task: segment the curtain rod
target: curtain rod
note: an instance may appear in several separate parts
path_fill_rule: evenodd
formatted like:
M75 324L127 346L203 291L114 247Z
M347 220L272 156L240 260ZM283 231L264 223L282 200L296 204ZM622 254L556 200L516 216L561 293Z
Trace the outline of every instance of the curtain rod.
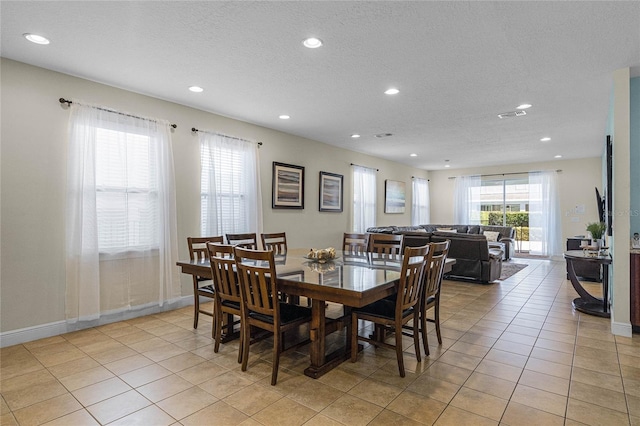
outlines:
M203 130L200 130L192 126L191 131L194 132L199 132L216 135L236 140L245 141L249 142L248 140L223 134L221 133ZM258 145L261 146L264 144L261 142L257 142Z
M356 166L361 167L372 170L379 171L379 169L375 168L368 167L360 165L354 163L350 163L351 166Z
M541 172L541 170L532 170L534 171L529 171L506 173L487 174L481 175L469 175L472 176L486 177L499 176L515 175L522 174L527 174L532 173ZM560 173L564 170L561 169L556 169L555 172ZM458 177L456 176L451 176L447 178L450 179L455 179Z
M419 178L420 177L411 176L412 179L421 179L425 180L430 181L429 179Z
M120 115L126 116L139 119L155 122L158 120L138 116L125 113L110 109L101 107L94 106L88 105L91 107L103 111L114 113ZM59 98L59 102L62 104L66 103L69 107L74 101L64 99L63 97ZM178 128L176 124L169 124L174 129ZM80 105L85 105L78 102L75 102Z

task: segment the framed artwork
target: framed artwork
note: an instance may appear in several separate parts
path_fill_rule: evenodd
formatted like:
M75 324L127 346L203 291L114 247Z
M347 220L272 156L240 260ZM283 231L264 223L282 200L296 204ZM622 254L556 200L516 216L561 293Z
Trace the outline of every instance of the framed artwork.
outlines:
M405 213L405 203L406 187L405 182L389 180L385 180L385 213Z
M332 212L343 212L343 175L320 171L319 190L319 211Z
M276 162L273 162L272 191L272 208L293 209L304 209L304 167Z

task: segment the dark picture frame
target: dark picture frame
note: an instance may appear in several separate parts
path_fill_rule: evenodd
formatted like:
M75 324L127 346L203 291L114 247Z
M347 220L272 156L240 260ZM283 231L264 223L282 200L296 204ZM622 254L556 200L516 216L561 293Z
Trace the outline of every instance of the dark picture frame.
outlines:
M272 183L272 208L277 209L304 209L304 175L305 167L294 165L276 162L273 162Z
M319 173L319 211L326 212L343 212L343 185L344 175L321 171Z
M402 181L385 180L385 213L398 214L405 213L406 187L406 183Z

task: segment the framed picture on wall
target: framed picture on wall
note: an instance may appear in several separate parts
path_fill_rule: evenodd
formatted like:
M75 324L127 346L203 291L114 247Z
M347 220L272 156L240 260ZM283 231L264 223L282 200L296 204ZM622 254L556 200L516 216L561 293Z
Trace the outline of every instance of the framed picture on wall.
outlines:
M320 171L319 190L319 211L330 212L343 212L343 175Z
M405 206L406 186L405 182L390 180L385 180L385 213L405 213Z
M273 162L272 187L272 208L285 209L304 209L304 167L276 162Z

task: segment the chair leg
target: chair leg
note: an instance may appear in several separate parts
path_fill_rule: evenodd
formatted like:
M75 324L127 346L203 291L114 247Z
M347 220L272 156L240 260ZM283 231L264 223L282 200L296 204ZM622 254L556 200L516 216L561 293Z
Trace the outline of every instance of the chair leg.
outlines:
M214 319L214 327L213 334L215 332L214 353L218 353L220 344L223 324L223 314L221 311L220 306L215 306Z
M192 328L197 329L198 325L199 313L200 308L199 303L198 286L197 279L194 275L193 277L194 283L194 324Z
M426 312L427 311L423 310L420 313L420 326L422 337L423 342L423 346L426 356L430 355L428 344L427 331L427 325Z
M438 342L441 346L442 344L442 340L440 328L439 313L439 301L437 301L435 307L434 316L436 331Z
M245 371L247 370L249 350L250 326L247 321L242 320L242 332L243 336L242 343L242 362L241 371Z
M396 349L396 353L399 371L401 377L405 377L405 372L403 359L402 340L402 331L401 324L397 323L396 326L395 337Z
M351 362L353 363L357 361L358 336L358 318L356 313L352 311L351 318Z
M273 334L273 338L274 342L273 349L272 370L271 385L276 386L279 364L279 359L281 344L282 344L281 340L282 336L276 327Z
M413 325L413 329L414 347L417 361L421 363L421 352L419 334L419 330L418 323L419 319L417 315L414 314L414 317L412 321ZM400 333L402 330L402 326L400 326Z

